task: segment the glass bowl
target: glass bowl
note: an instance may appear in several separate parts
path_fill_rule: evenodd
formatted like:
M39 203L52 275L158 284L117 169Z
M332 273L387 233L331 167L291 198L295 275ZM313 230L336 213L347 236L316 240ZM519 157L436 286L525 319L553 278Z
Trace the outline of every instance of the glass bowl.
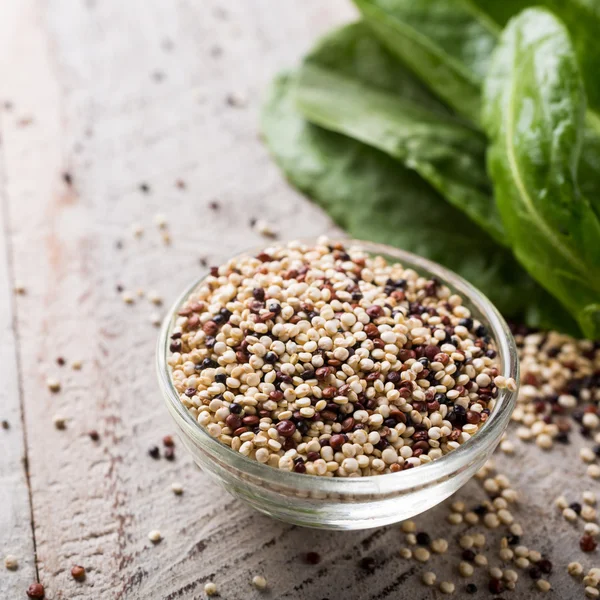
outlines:
M179 430L180 437L198 465L229 492L261 512L281 520L303 526L331 529L363 529L381 526L401 521L423 512L443 501L467 482L484 463L496 447L508 423L516 401L517 392L500 389L492 413L480 430L457 449L429 463L397 473L363 477L342 478L316 476L279 470L246 457L213 438L199 425L181 402L172 382L168 362L170 336L181 305L203 278L199 278L187 288L167 314L159 336L157 354L158 379L167 407ZM463 297L464 305L470 308L472 315L486 326L496 346L498 368L501 375L518 380L518 360L515 342L505 321L489 300L473 286L448 269L413 254L389 246L354 240L339 240L347 246L357 246L371 255L382 255L389 261L399 262L406 268L412 268L421 275L437 277L441 282ZM273 244L242 253L254 255L277 244ZM308 245L317 240L302 241Z

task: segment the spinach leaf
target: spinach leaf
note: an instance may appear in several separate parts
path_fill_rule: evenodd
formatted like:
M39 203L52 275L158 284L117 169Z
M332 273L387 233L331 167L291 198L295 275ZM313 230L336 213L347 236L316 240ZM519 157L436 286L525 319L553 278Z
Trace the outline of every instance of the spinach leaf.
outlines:
M499 30L497 25L467 0L457 0L453 2L446 0L353 0L366 22L383 44L429 86L432 91L460 114L475 122L479 121L480 107L480 87L487 70L490 56L496 42Z
M509 317L522 317L532 326L552 327L575 332L576 327L558 304L527 275L507 250L496 244L461 212L450 205L413 171L406 169L386 154L352 139L307 123L296 111L293 98L295 79L290 75L280 75L273 83L262 112L262 130L271 152L291 183L325 209L335 222L357 238L395 245L446 265L476 285Z
M576 173L584 134L585 96L576 56L566 29L553 14L543 9L528 9L510 21L494 54L490 72L485 82L483 120L491 142L488 157L489 170L495 186L496 199L516 257L527 270L572 313L586 336L597 340L600 335L600 222L586 198L582 196L576 182Z
M589 124L600 136L600 79L598 72L600 61L600 42L598 38L600 34L600 3L596 0L473 0L480 8L499 24L504 25L510 18L528 7L541 5L555 13L563 22L571 34L574 49L577 55L582 75L585 83L588 102L591 112Z
M506 238L485 169L485 137L453 116L399 63L383 47L364 24L359 22L337 30L325 37L306 58L300 70L296 98L299 110L311 122L330 130L341 133L377 148L402 161L405 166L415 170L450 202L465 213L499 242L505 244Z

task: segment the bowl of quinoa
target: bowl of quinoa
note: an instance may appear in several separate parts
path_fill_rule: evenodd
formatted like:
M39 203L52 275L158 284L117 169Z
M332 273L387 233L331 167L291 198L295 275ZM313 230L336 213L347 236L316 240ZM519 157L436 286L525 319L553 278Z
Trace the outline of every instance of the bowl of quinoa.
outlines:
M161 330L157 353L159 381L168 407L195 462L224 487L262 512L297 524L342 529L373 527L406 519L437 504L465 483L491 454L506 427L516 400L518 369L515 345L508 327L493 305L469 283L439 265L395 248L359 241L320 240L274 244L235 256L192 284L175 304Z

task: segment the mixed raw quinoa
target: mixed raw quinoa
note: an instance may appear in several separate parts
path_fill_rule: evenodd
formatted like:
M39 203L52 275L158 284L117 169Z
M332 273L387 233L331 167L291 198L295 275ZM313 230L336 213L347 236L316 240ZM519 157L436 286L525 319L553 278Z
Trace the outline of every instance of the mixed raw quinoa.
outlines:
M312 246L296 242L269 248L255 256L242 255L211 271L182 305L171 335L169 360L173 382L183 404L208 433L241 454L283 470L325 476L364 476L395 472L425 464L459 447L477 432L490 415L500 387L516 388L515 381L504 379L497 369L496 351L484 325L472 317L462 298L436 280L356 248L321 240Z

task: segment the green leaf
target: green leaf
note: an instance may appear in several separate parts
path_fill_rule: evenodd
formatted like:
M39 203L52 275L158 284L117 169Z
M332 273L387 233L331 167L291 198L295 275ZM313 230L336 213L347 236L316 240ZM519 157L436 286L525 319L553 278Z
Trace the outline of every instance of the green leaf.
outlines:
M379 39L392 53L412 70L438 96L460 114L475 122L479 121L480 107L480 88L488 67L489 59L496 42L499 29L497 25L468 1L428 0L353 0L368 25Z
M491 142L488 158L489 170L495 187L496 199L515 254L524 267L573 314L587 337L600 338L600 222L586 198L582 196L576 182L576 173L584 136L585 96L576 56L566 29L556 17L544 9L529 9L510 21L495 52L490 71L485 83L483 120Z
M592 120L596 122L593 126L600 135L600 79L599 75L600 55L600 2L596 0L473 0L479 7L498 23L503 25L512 17L526 8L533 6L544 6L556 14L569 30L585 84L589 107L593 110Z
M352 139L307 123L296 111L293 99L294 77L282 74L273 83L262 112L262 130L272 154L292 184L305 193L326 210L334 220L356 238L381 242L400 247L445 265L469 280L480 289L509 317L524 317L530 325L573 330L572 323L552 297L543 291L520 267L509 252L495 243L463 214L444 201L442 197L413 171L406 169L386 154Z
M341 133L384 151L421 175L454 205L465 213L503 245L506 237L493 197L485 168L485 137L448 112L415 78L412 74L392 57L363 23L359 22L336 30L324 38L306 58L300 70L296 98L298 108L309 121L330 130Z

